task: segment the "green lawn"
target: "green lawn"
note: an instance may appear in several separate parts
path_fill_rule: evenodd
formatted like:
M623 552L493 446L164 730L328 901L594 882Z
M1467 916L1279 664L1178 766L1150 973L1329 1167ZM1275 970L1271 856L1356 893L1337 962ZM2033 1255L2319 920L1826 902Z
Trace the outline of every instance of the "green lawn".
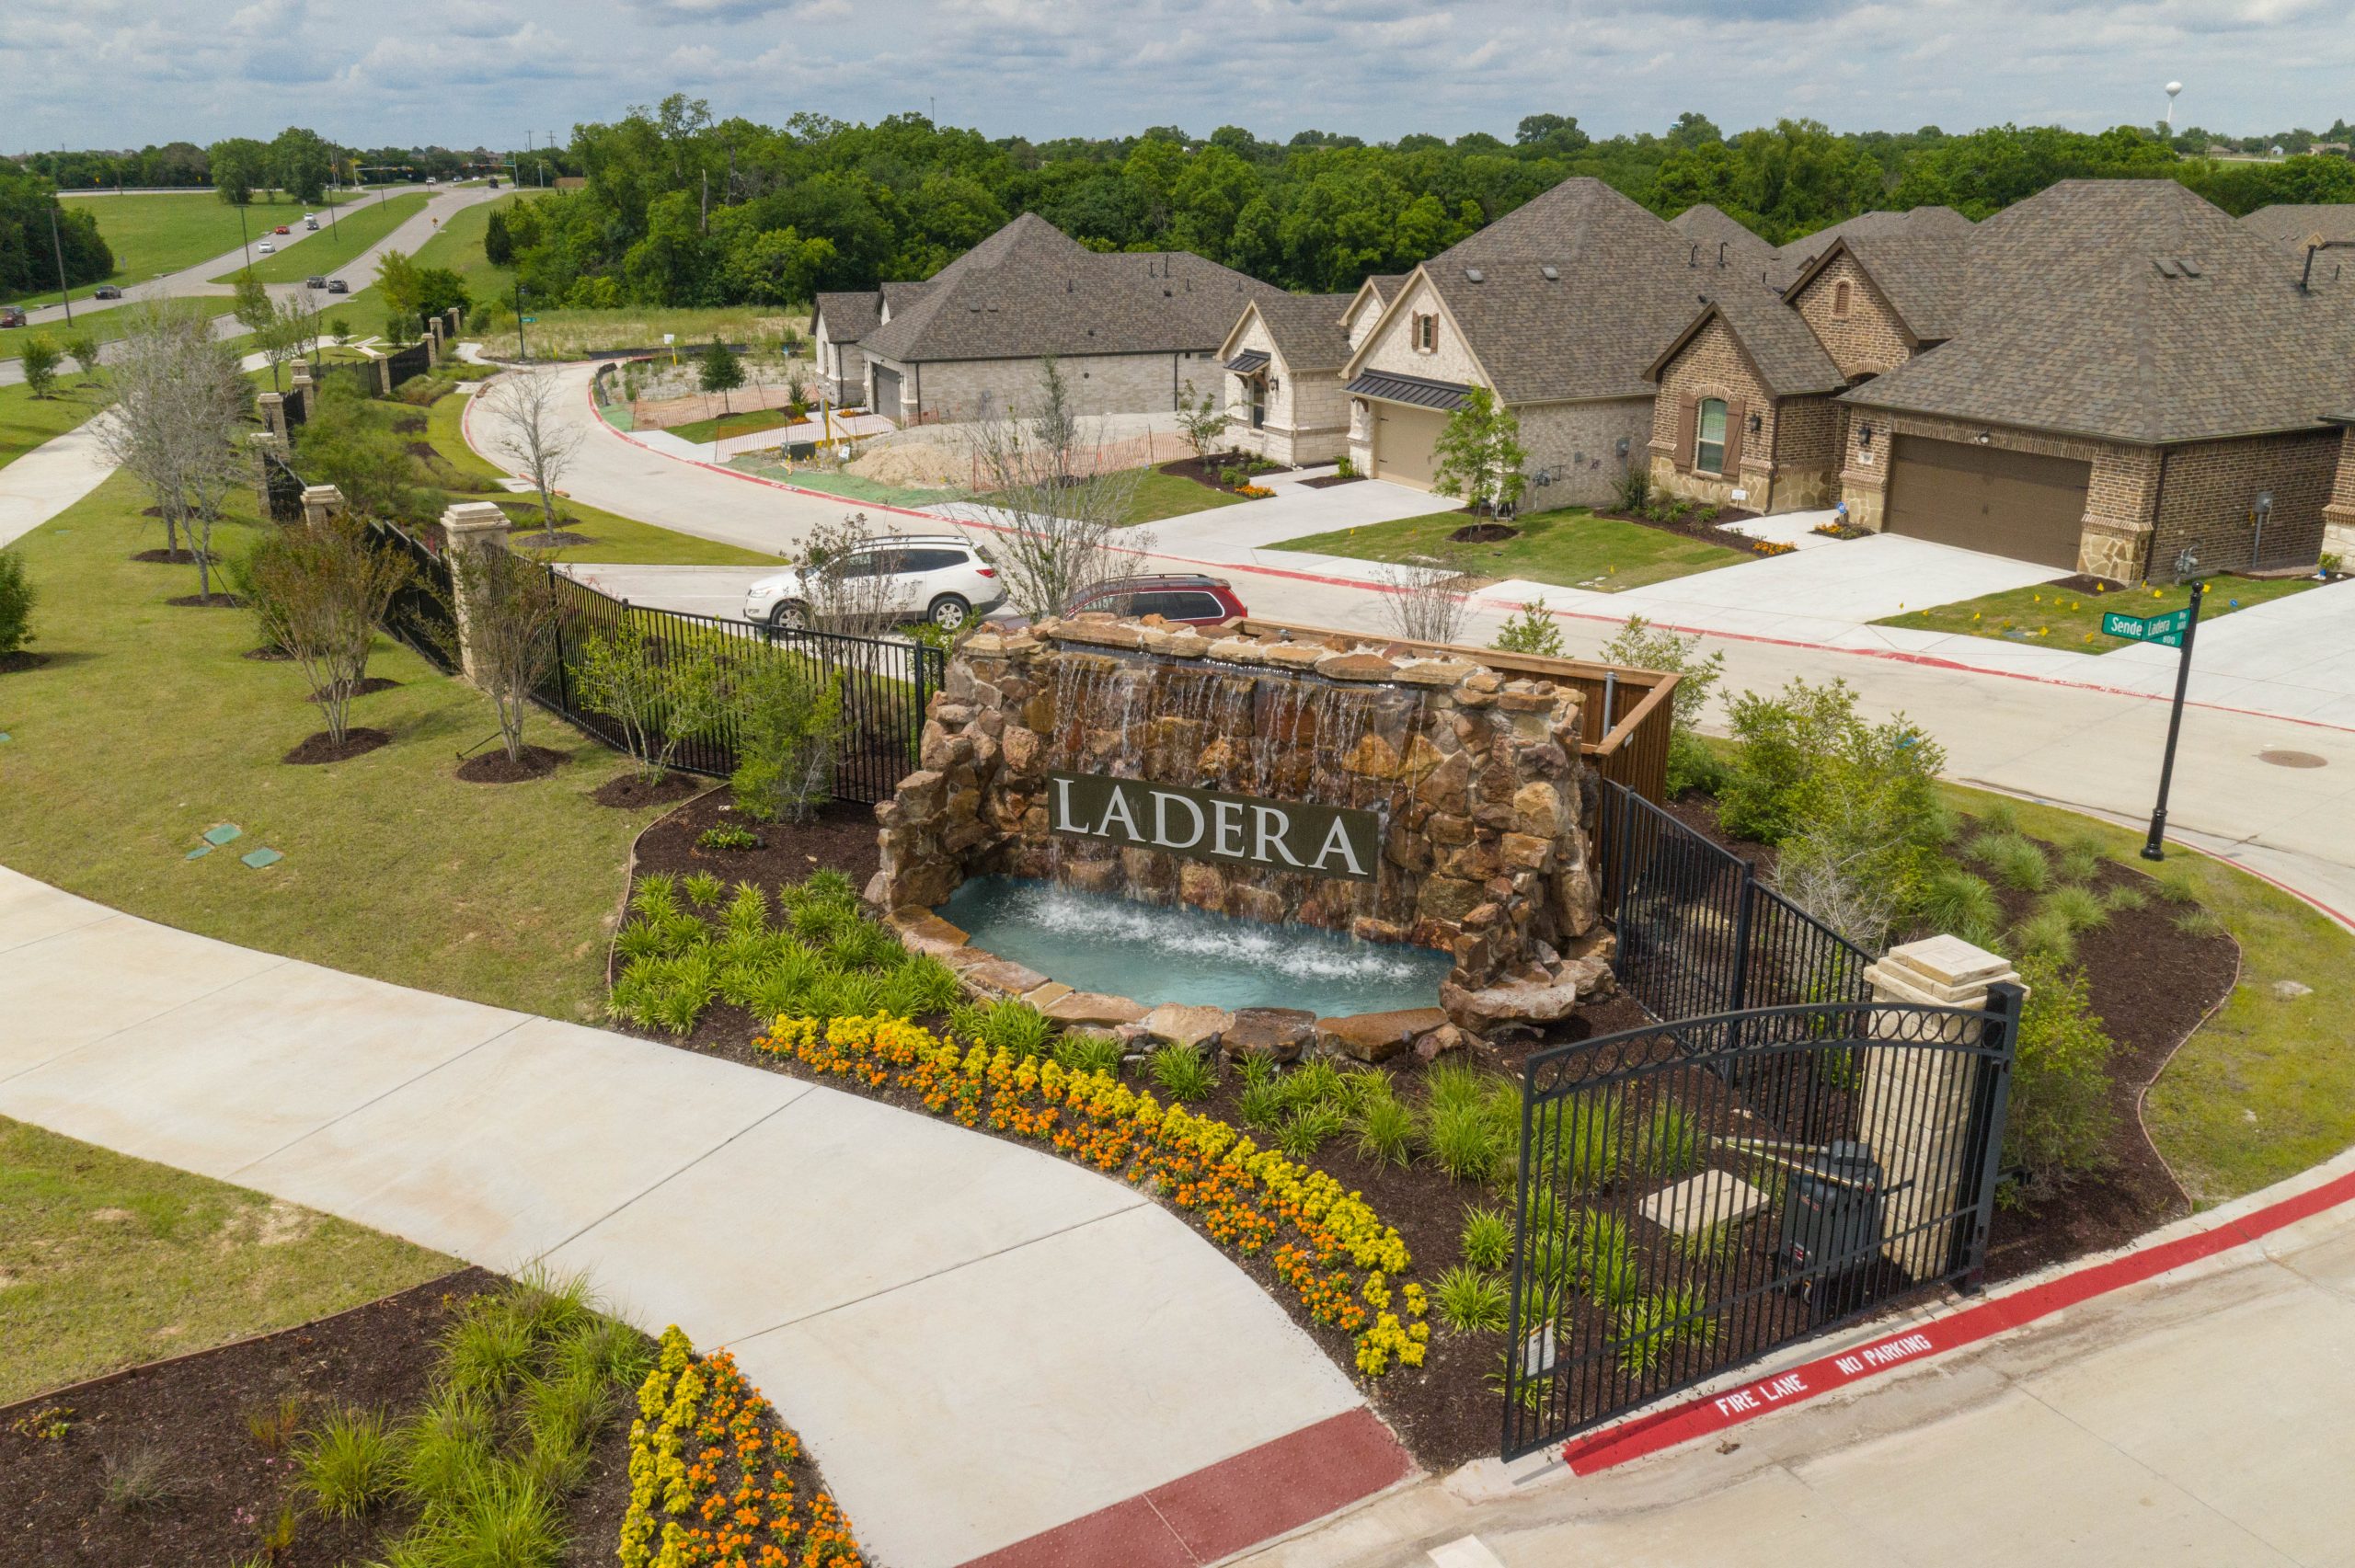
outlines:
M449 219L412 257L419 266L449 269L460 275L472 303L494 305L512 286L512 272L489 263L482 249L489 214L509 205L511 199L503 198L465 208ZM385 310L381 295L372 283L347 296L327 296L322 307L328 316L344 315L357 332L373 333L381 329ZM504 336L511 341L514 326L512 315L505 315Z
M341 1220L228 1185L105 1150L17 1121L0 1120L0 1406L130 1366L293 1326L437 1277L460 1266L458 1261Z
M589 543L544 551L530 546L529 533L542 525L537 495L511 496L496 486L505 472L475 452L465 441L462 426L467 396L453 393L431 406L426 437L451 475L492 486L480 495L506 509L513 521L516 541L536 559L613 563L706 565L774 565L780 557L682 533L604 511L559 496L560 529L587 536Z
M2138 588L2090 594L2046 584L1999 592L1885 618L1875 624L1980 636L1994 640L2035 642L2087 652L2107 652L2132 645L2132 639L2111 637L2099 630L2105 611L2149 616L2184 606L2189 598L2185 588ZM2201 612L2203 622L2324 585L2312 577L2275 580L2221 576L2211 579Z
M424 206L429 197L420 192L372 200L330 224L324 221L316 234L306 234L300 244L270 256L256 258L251 271L264 283L284 283L337 270L382 239ZM232 269L211 280L234 285L242 269ZM298 221L294 226L302 234Z
M1284 541L1273 548L1333 555L1374 561L1401 561L1417 556L1459 559L1464 569L1492 578L1519 578L1608 593L1755 559L1752 554L1636 523L1601 517L1580 507L1523 515L1514 520L1520 537L1499 544L1460 545L1449 543L1449 533L1478 520L1458 511L1442 512Z
M719 440L784 427L795 421L788 410L777 408L743 411L667 428L666 433L692 442L706 443Z
M743 306L685 308L626 307L608 310L572 310L542 308L526 297L526 313L535 319L523 329L533 358L578 358L592 350L628 348L659 348L665 331L674 334L681 359L716 336L736 344L757 344L778 338L787 327L806 337L809 326L808 310L798 307ZM489 332L495 337L511 341L517 323L511 311L495 310Z
M1192 479L1155 467L1143 471L1132 507L1132 524L1143 523L1244 502L1252 499L1202 485Z
M141 193L66 198L96 214L100 233L114 254L117 269L105 281L123 286L177 271L239 248L241 238L239 212L209 189L187 193ZM291 199L273 201L258 197L246 209L244 235L258 240L282 223L298 229L305 212L326 212L327 203L309 206ZM55 290L20 297L33 303L54 303ZM84 298L92 285L75 287L75 298Z
M567 1019L593 1017L601 1000L603 949L630 841L653 811L606 809L587 796L631 764L550 719L534 715L530 738L569 756L551 777L519 784L477 787L452 777L456 754L491 738L496 725L488 700L384 640L372 670L402 684L357 700L354 723L390 731L394 744L339 765L291 767L278 759L319 726L293 668L244 658L258 636L246 612L166 605L196 587L193 569L129 561L162 536L139 512L147 496L120 475L17 544L41 594L33 647L49 663L0 677L7 787L0 793L0 863L133 913L241 944L414 986ZM282 851L281 864L254 872L231 854L183 859L202 830L223 821L242 826L246 843Z
M57 389L50 398L36 398L23 383L0 388L0 468L49 440L80 425L105 406L106 399L102 382L85 378L77 369L61 373Z
M863 475L831 470L803 463L789 469L771 454L744 453L729 460L726 465L800 487L843 498L846 501L919 509L959 498L959 491L892 485Z

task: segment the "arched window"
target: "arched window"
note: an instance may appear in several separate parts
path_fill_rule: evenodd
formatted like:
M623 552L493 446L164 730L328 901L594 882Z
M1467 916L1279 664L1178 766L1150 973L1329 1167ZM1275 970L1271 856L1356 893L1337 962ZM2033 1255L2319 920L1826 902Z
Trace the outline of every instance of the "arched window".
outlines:
M1840 280L1834 284L1832 302L1832 314L1837 318L1846 318L1850 314L1851 284L1845 280Z
M1700 401L1695 429L1695 442L1693 463L1694 469L1714 474L1723 472L1727 429L1728 405L1723 399L1710 398Z

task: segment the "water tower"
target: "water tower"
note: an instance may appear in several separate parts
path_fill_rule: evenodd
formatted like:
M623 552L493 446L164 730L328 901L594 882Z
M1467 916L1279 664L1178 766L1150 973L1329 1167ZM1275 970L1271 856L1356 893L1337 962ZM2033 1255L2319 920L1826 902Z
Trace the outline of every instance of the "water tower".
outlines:
M2177 97L2183 89L2183 85L2178 81L2171 81L2165 86L2167 101L2167 107L2164 122L2171 129L2173 109Z

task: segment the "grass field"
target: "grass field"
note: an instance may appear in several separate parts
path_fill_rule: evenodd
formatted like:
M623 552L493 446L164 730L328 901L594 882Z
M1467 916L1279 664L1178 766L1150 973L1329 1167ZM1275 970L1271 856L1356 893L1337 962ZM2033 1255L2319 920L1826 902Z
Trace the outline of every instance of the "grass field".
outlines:
M389 731L394 743L340 765L292 767L278 759L320 726L293 668L241 657L258 642L252 617L239 611L169 607L166 599L195 590L194 569L129 561L129 553L162 543L155 525L137 515L145 493L119 475L17 544L40 593L32 647L50 662L0 678L8 731L6 790L0 792L0 863L126 910L219 938L401 983L566 1019L593 1017L600 1002L606 921L615 911L628 843L653 811L607 809L588 794L632 764L545 716L533 715L529 738L569 755L552 776L519 784L473 786L452 776L457 754L490 738L496 725L488 699L383 638L371 671L402 683L355 702L354 723ZM182 858L204 829L226 820L287 858L261 872L229 855ZM236 526L220 543L240 545L251 533Z
M1156 467L1144 470L1132 509L1131 524L1138 524L1240 503L1252 499L1207 486L1187 477L1166 473Z
M1288 540L1272 548L1394 562L1419 556L1458 560L1464 569L1489 578L1518 578L1610 593L1753 559L1749 553L1572 508L1530 514L1513 520L1522 534L1499 544L1452 545L1447 535L1476 520L1459 511L1442 512Z
M457 1261L382 1234L238 1187L109 1151L19 1122L0 1117L0 1342L11 1349L0 1361L0 1406L132 1365L292 1326L436 1277L459 1266Z
M88 330L100 344L120 340L129 315L121 305L112 307L86 311L77 305L75 319L71 328L63 320L28 327L0 329L0 360L19 356L23 343L33 338L44 338L61 346L67 336ZM186 304L212 316L228 314L234 309L234 300L226 296L189 296Z
M114 254L117 269L103 281L122 286L177 271L238 249L241 237L239 212L208 189L188 193L142 193L64 198L95 213L102 235ZM326 211L326 202L313 207L290 199L273 201L258 196L245 211L246 234L258 240L281 223L299 229L304 212ZM20 297L29 303L55 303L54 289ZM94 284L74 289L75 299L86 297Z
M447 269L459 274L474 303L495 303L511 286L511 272L489 263L482 249L489 215L521 198L503 198L465 208L450 218L412 257L419 266ZM385 312L382 297L372 283L347 296L331 296L324 307L328 315L346 315L356 331L373 332L380 328ZM511 337L513 321L508 316L506 330Z
M422 191L373 200L339 218L332 226L323 221L320 231L305 235L301 243L267 257L256 257L252 269L256 277L265 283L284 283L334 271L385 237L424 206L430 198ZM232 268L211 280L234 285L243 269Z
M2188 590L2182 588L2121 589L2107 593L2087 593L2039 584L1885 618L1877 624L1969 635L1996 640L2038 643L2085 652L2107 652L2131 646L2133 640L2110 636L2099 630L2105 611L2149 617L2186 605ZM2272 580L2222 576L2211 579L2200 614L2203 622L2324 585L2312 577Z
M49 440L80 425L106 405L103 382L84 377L77 369L62 372L56 393L51 398L34 398L29 388L21 384L0 387L0 468Z
M701 443L781 428L794 422L790 411L781 408L739 412L668 428L666 433L692 442Z
M611 310L542 310L526 301L527 311L535 320L523 328L533 358L578 358L592 350L661 347L663 333L673 333L681 358L718 336L731 343L756 345L775 340L787 328L806 336L809 326L807 311L781 307L739 306L690 309L628 307ZM494 311L489 335L511 342L517 323L511 311Z

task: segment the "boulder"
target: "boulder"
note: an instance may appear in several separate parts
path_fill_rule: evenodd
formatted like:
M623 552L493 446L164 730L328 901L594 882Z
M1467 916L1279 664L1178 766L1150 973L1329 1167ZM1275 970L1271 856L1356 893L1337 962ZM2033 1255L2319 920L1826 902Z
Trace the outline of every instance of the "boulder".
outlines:
M1452 1023L1431 1030L1418 1037L1414 1045L1415 1054L1419 1060L1428 1064L1447 1053L1468 1050L1472 1043L1471 1037Z
M1362 681L1382 681L1391 680L1396 669L1390 661L1372 653L1349 653L1345 654L1329 654L1318 659L1315 667L1316 673L1328 679Z
M1442 986L1441 1002L1449 1019L1460 1027L1476 1034L1503 1024L1551 1023L1568 1016L1583 1001L1609 994L1614 985L1607 961L1591 957L1566 961L1541 979L1518 977L1478 990L1467 990L1450 981Z
M1277 1062L1295 1061L1316 1037L1316 1015L1305 1010L1276 1007L1247 1007L1235 1012L1232 1024L1222 1033L1222 1045L1231 1058L1259 1056Z
M1166 1002L1150 1010L1139 1022L1146 1037L1158 1044L1172 1044L1204 1050L1216 1047L1235 1021L1235 1015L1221 1008Z
M968 987L985 996L1019 998L1048 983L1046 977L1024 966L1004 958L992 958L963 969L962 977Z
M1136 1023L1144 1017L1148 1010L1129 998L1100 993L1074 990L1054 999L1040 1009L1050 1020L1067 1025L1098 1026L1105 1028Z
M1361 1062L1380 1063L1398 1055L1421 1035L1447 1025L1447 1014L1442 1009L1430 1008L1374 1013L1322 1018L1315 1023L1318 1047L1330 1054L1342 1055Z
M965 947L969 939L969 933L922 906L904 906L891 912L890 921L903 947L912 952L938 957Z

